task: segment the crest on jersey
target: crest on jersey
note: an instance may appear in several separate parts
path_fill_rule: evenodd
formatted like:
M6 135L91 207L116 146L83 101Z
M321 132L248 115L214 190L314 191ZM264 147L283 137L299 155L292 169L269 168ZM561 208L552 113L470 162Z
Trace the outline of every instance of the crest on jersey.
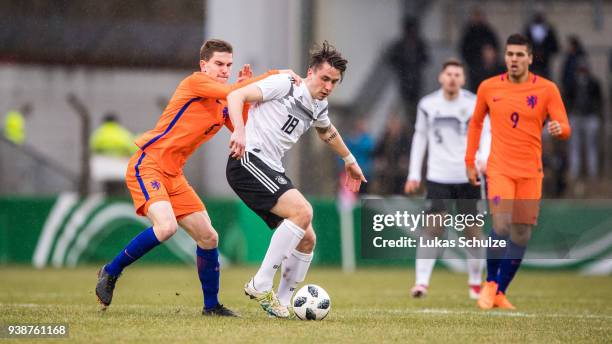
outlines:
M497 195L493 197L493 203L496 207L497 206L501 203L501 196Z
M529 95L531 96L527 96L527 105L533 109L534 109L537 104L537 96L533 95Z
M222 111L223 115L223 118L226 119L229 117L229 113L227 105L226 107L224 107Z
M276 176L275 180L280 184L284 185L287 184L287 180L282 176L278 175L280 176Z
M153 188L155 190L159 190L161 186L160 182L156 180L152 180L150 184L151 184L151 188Z

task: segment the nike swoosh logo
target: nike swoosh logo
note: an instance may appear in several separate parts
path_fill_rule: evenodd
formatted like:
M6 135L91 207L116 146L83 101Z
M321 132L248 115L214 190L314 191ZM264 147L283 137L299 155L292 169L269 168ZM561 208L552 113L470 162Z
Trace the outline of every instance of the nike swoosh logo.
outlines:
M493 103L494 102L500 101L502 99L499 97L493 97L492 101L493 99Z

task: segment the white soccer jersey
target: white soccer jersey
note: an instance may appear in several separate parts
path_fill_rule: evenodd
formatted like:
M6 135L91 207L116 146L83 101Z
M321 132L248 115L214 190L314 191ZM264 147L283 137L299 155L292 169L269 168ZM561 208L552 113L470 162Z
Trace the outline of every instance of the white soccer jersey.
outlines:
M328 104L326 100L320 101L312 99L304 81L299 87L293 84L290 76L286 74L276 74L254 83L261 89L263 96L263 101L252 106L249 111L249 115L246 127L246 150L254 154L273 169L279 172L284 172L281 160L284 155L312 125L319 127L328 127L331 123L328 116Z
M451 101L444 98L443 91L441 89L422 98L418 104L415 131L413 138L410 159L409 180L421 180L422 164L426 150L428 151L427 172L427 180L438 183L451 184L468 183L464 158L467 144L467 130L476 102L476 96L471 92L461 89L457 98ZM486 119L481 137L481 142L477 160L486 161L490 148L490 125L487 117Z

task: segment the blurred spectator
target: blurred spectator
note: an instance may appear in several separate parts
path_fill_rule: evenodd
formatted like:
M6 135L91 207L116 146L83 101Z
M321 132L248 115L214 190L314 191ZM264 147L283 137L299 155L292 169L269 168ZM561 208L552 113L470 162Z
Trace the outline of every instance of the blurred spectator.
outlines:
M467 64L469 76L469 89L475 93L479 84L483 80L482 76L478 76L478 72L482 73L481 68L481 64L483 60L483 46L491 46L496 56L499 49L498 39L496 34L486 20L485 16L479 8L476 8L471 12L469 20L464 29L460 44L461 55L464 62Z
M586 58L584 56L578 59L577 64L575 80L572 86L566 92L566 96L565 100L572 125L572 136L569 142L570 147L569 152L569 175L570 181L576 181L580 176L582 162L581 158L585 155L586 159L587 175L592 182L597 179L599 167L598 161L599 153L599 132L602 122L603 112L602 93L599 81L592 75Z
M124 185L124 178L126 169L128 165L129 157L139 149L134 143L134 137L130 132L120 124L115 114L109 113L106 114L100 127L95 130L90 139L90 148L92 153L90 162L91 166L91 173L93 180L102 184L103 189L107 195L114 196L126 196L127 194Z
M545 174L550 176L544 186L544 192L547 197L561 197L567 190L568 155L568 146L566 142L558 141L547 137L544 141L543 163L546 171ZM576 36L569 36L567 50L561 73L561 91L566 105L570 105L567 101L575 95L576 87L576 79L578 62L585 54L582 45ZM568 113L571 115L569 106L567 107ZM574 124L572 120L571 124Z
M25 127L27 118L30 114L32 110L32 106L30 103L26 103L18 110L12 110L8 111L4 119L4 134L5 138L17 145L20 145L24 143L26 138L26 131Z
M586 57L586 54L582 45L582 44L577 36L572 35L567 38L567 49L561 74L561 86L563 95L563 99L567 102L567 99L572 97L576 90L576 83L577 69L579 60Z
M374 139L368 131L366 119L360 118L355 121L352 129L349 133L349 135L344 138L345 143L356 159L364 175L368 181L371 180L372 174L373 156L375 145ZM360 190L360 193L367 193L368 183L362 183ZM344 162L342 162L342 167L344 167ZM344 168L341 169L344 173Z
M476 66L474 68L471 73L472 74L471 79L475 90L477 90L478 86L483 81L493 76L501 74L505 72L506 68L501 62L499 58L497 49L492 45L486 44L482 46L481 55L481 62Z
M429 59L428 51L428 47L420 36L418 22L414 17L408 16L403 19L403 27L402 36L388 47L384 58L386 63L390 65L399 79L400 91L405 113L407 117L409 128L413 128L416 117L416 106L421 94L423 70Z
M552 138L545 130L544 132L542 142L542 158L544 171L544 175L547 176L543 181L543 197L558 198L563 196L567 188L567 183L565 175L567 170L567 146L566 142L561 142Z
M554 28L551 24L547 22L545 17L542 11L537 11L534 15L532 20L526 25L524 34L532 41L533 47L533 62L529 69L534 73L542 76L546 78L550 78L550 71L549 67L551 58L559 51L558 42Z
M409 155L411 143L406 127L399 116L393 114L386 124L386 129L377 143L374 153L375 161L375 173L376 177L377 191L382 194L403 194L403 189L409 162Z
M139 149L134 143L134 138L132 134L120 124L115 114L111 113L106 114L100 127L93 132L90 142L90 147L93 153L103 155L117 157L129 157Z

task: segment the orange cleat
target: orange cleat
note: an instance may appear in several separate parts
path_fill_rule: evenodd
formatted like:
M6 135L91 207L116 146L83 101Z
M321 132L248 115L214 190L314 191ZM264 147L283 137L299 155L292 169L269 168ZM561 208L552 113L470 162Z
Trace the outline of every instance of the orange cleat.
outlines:
M496 293L497 293L498 285L495 281L489 281L484 284L484 286L480 292L480 296L477 302L478 306L482 309L492 309L494 305Z
M504 309L515 310L516 308L509 302L504 293L500 292L495 295L494 303L494 307L496 307L500 309Z

